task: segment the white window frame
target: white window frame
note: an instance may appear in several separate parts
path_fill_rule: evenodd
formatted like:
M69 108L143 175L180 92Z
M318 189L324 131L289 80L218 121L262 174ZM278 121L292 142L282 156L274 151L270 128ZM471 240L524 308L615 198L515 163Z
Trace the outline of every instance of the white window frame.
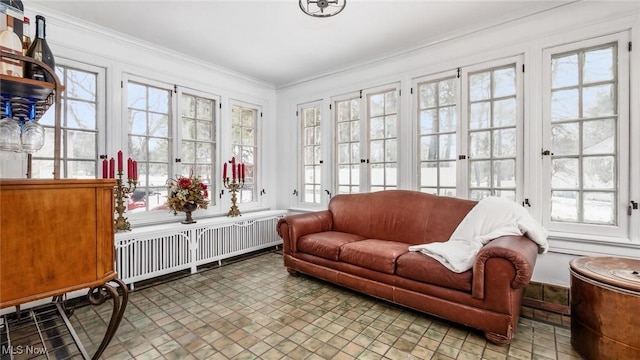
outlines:
M96 128L95 132L97 133L95 146L96 150L95 169L96 178L102 178L102 161L101 156L107 153L106 148L106 70L104 67L96 66L63 58L56 60L61 67L80 70L96 74ZM67 158L65 150L67 147L64 132L64 125L61 139L62 143L60 148L61 156L60 172L61 178L68 178ZM41 155L37 152L33 154L33 160L36 161L40 159L53 161L53 152L50 156L38 156ZM44 117L55 117L53 107L44 114ZM66 124L64 118L67 113L65 109L61 109L61 124ZM49 126L45 125L45 132L53 131L53 126ZM62 100L66 99L66 89L62 96ZM61 106L65 106L67 101L61 101ZM45 178L53 178L53 169L51 174ZM47 136L44 141L50 141ZM34 178L37 178L36 174L32 174ZM53 141L53 136L50 140Z
M315 101L309 103L299 104L297 107L297 116L299 140L298 149L300 149L298 156L298 165L297 186L298 204L303 207L318 207L324 205L325 198L322 194L323 183L325 167L323 138L324 126L325 121L322 121L323 112L322 105L322 101ZM307 128L304 123L304 111L311 108L317 108L321 118L319 127L321 132L320 143L312 146L320 148L321 158L319 163L315 163L311 165L305 163L305 147L309 146L305 141L305 129ZM314 174L315 182L312 184L319 186L319 201L310 202L305 200L306 183L305 174L305 166L312 166L320 169L320 174L316 179Z
M456 147L456 154L461 154L461 147L460 143L461 131L461 122L463 118L461 114L461 82L456 70L451 70L414 79L412 83L412 89L416 89L411 99L413 115L413 127L415 134L413 137L415 160L415 172L416 189L422 192L421 179L421 158L420 154L421 148L420 142L422 135L420 131L420 87L422 84L442 81L451 78L456 78L457 87L456 92L456 127L455 131ZM458 192L462 185L459 172L460 162L457 155L455 161L456 166L455 177L456 175L455 195L450 195L455 197L459 196ZM438 193L442 194L442 190L450 187L442 188L438 180L437 184ZM442 161L438 153L437 160L432 161L438 163ZM439 132L432 134L441 134Z
M371 139L370 138L370 117L369 100L370 96L393 91L397 92L396 115L396 163L396 174L395 185L389 185L390 188L396 189L400 189L400 153L401 149L398 143L401 139L401 135L402 105L400 93L401 85L400 81L388 84L370 88L357 92L352 92L331 98L332 110L332 123L336 137L338 133L337 126L337 114L338 108L336 104L341 101L358 98L360 102L360 141L360 155L361 159L359 175L360 176L359 193L367 192L371 192L371 173L370 150ZM338 178L338 141L336 141L333 150L335 161L333 167L334 174L333 179L333 187L337 194L339 189Z
M337 102L357 100L359 103L359 131L358 129L359 137L358 143L359 145L359 154L361 159L365 158L363 151L363 137L366 132L363 128L365 112L364 109L366 106L366 101L363 101L364 96L358 92L353 92L331 98L331 122L335 138L334 146L332 148L335 161L332 168L334 176L333 176L332 180L334 194L340 194L339 171L339 144L342 144L339 142L338 115L339 108ZM357 186L358 190L350 193L358 193L366 191L362 181L366 175L366 171L361 161L358 170L359 183Z
M413 138L416 157L414 165L416 169L416 188L420 188L419 180L420 162L418 138L418 127L420 123L419 114L419 84L451 77L451 74L459 73L458 83L457 122L456 140L458 157L456 165L456 197L463 198L469 198L469 181L470 177L469 170L469 97L469 75L479 72L486 71L511 65L515 66L516 82L516 137L517 141L516 154L516 171L515 201L520 202L524 199L524 175L525 161L524 154L525 142L529 140L524 138L524 76L523 69L524 55L515 55L508 57L484 62L430 75L414 78L412 88L416 89L416 93L412 95L413 109L413 124L415 131Z
M172 178L176 176L176 169L174 160L176 157L176 138L175 133L176 129L177 103L177 97L174 91L174 85L142 77L127 73L122 73L122 100L121 104L122 118L120 137L122 140L120 149L111 149L114 153L121 150L124 158L130 157L134 160L139 161L135 157L128 153L128 139L129 135L128 128L128 122L129 118L128 109L128 83L132 82L165 90L170 92L171 96L169 103L170 108L168 113L170 114L168 140L169 138L167 163L169 177ZM137 224L149 222L157 222L168 221L173 218L174 214L168 208L166 211L162 210L148 211L133 213L127 212L129 219ZM163 205L162 197L167 195L165 191L159 190L160 194L156 194L160 198L159 203ZM138 166L138 174L142 173L140 163Z
M262 105L241 100L229 99L229 112L228 133L229 140L226 151L222 150L220 152L223 157L220 164L231 159L233 155L231 137L231 133L233 126L231 118L232 110L233 106L239 106L245 108L250 108L256 110L255 129L254 137L255 141L256 154L254 154L255 169L254 178L254 200L249 202L241 202L241 198L238 193L238 206L241 212L247 210L257 209L262 206L263 196L266 192L264 187L263 170L264 163L262 159L262 135L263 131L262 126L262 122L263 118L262 113ZM230 201L225 201L223 195L222 206L223 210L230 206ZM220 190L225 190L226 198L230 199L229 191L222 186ZM236 158L237 163L241 161Z
M551 166L551 156L543 156L541 164L541 174L543 174L541 185L542 192L541 196L543 205L542 214L542 223L550 232L552 236L560 238L578 238L582 241L593 242L605 241L610 242L638 242L637 236L633 240L630 217L636 215L637 209L631 216L627 215L632 183L629 169L632 165L630 161L630 110L629 96L624 96L630 93L630 56L627 48L630 38L628 30L613 34L568 42L559 45L544 47L542 53L542 90L543 104L542 143L543 149L551 149L551 137L545 135L551 132L551 116L550 112L551 102L551 60L553 55L590 48L609 43L617 42L617 70L618 89L616 89L618 110L617 149L617 168L618 172L616 182L618 194L617 203L617 225L595 225L580 223L567 223L551 221L551 186L549 178Z
M222 150L221 141L221 116L220 105L221 97L210 93L193 89L177 86L176 113L176 119L174 148L173 150L175 154L180 154L180 148L182 141L182 127L180 123L182 120L182 95L185 94L214 101L213 110L214 122L213 126L214 136L212 140L214 145L214 152L212 160L212 165L213 171L211 184L209 184L209 192L210 202L208 208L204 211L208 214L215 214L223 211L219 195L220 191L224 188L222 184L222 164L224 160L221 157ZM189 175L189 169L180 163L175 167L181 169L180 175ZM202 209L197 211L203 211Z

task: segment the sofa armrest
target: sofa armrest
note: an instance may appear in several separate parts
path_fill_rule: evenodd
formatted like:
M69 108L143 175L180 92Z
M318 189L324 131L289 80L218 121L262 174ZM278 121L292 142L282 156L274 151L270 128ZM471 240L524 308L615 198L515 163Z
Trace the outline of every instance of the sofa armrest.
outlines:
M495 258L501 258L506 260L512 264L515 271L515 275L511 280L510 286L513 290L522 288L528 284L532 276L538 252L538 247L536 243L524 236L503 236L491 241L481 249L476 258L473 268L473 273L472 296L478 299L483 299L485 295L485 289L491 287L492 278L486 277L487 267L492 265L488 260Z
M323 211L312 212L285 216L284 218L280 219L277 225L277 233L283 240L283 247L284 253L289 254L296 252L297 248L296 245L298 238L305 235L319 232L330 231L333 226L332 215L330 211L325 210Z

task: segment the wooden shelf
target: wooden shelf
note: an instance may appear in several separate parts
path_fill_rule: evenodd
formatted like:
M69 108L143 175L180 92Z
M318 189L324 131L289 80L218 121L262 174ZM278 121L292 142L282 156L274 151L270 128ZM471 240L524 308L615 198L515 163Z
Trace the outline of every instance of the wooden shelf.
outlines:
M46 101L54 94L55 88L55 84L51 83L24 78L9 76L0 74L0 87L3 100L6 98L10 99L13 97L18 97L30 99L32 101Z

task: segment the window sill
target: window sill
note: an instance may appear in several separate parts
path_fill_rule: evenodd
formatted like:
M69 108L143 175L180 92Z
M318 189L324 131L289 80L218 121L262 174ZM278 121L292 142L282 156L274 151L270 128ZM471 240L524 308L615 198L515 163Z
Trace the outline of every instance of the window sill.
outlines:
M629 239L608 237L592 235L583 235L549 232L549 238L550 252L573 255L590 256L607 256L640 257L640 243L634 242Z

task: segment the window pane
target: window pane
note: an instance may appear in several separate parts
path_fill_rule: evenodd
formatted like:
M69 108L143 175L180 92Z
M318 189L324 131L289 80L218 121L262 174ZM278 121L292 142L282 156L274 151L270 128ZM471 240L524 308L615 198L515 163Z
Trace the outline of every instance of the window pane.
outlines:
M456 161L444 161L439 163L439 182L440 186L455 187L456 185Z
M186 95L188 94L183 94L182 97L181 106L181 110L183 118L185 117L193 119L195 116L196 100L194 96Z
M483 100L491 98L491 85L490 72L482 72L484 73L474 74L469 76L470 92L469 96L471 101Z
M574 54L567 56L552 59L551 65L552 87L554 89L571 86L577 86L579 78L578 56Z
M213 114L213 109L214 101L209 99L197 98L197 113L196 115L197 119L211 121Z
M97 151L96 147L97 141L97 133L93 132L76 131L66 130L67 138L67 146L68 150L67 157L77 159L86 159L93 160L97 159ZM95 169L95 162L92 163Z
M351 133L350 128L350 124L348 123L340 123L336 126L338 126L338 141L341 142L348 142L352 139L350 137Z
M484 158L488 158L491 156L491 152L490 131L483 131L481 132L474 132L470 133L470 150L469 154L472 159Z
M516 106L516 98L507 99L494 102L493 117L494 126L498 127L505 126L515 126L517 117Z
M424 161L425 160L437 160L437 136L421 136L420 139L420 160Z
M614 193L608 192L584 192L584 221L588 223L611 225L615 224L615 202Z
M496 130L493 134L493 155L496 157L516 157L516 128L510 128L508 129Z
M195 120L183 117L182 122L182 139L185 140L191 140L195 139L196 135L196 133Z
M552 139L552 152L556 155L575 155L579 154L579 123L564 123L560 124L552 125L551 131Z
M206 121L197 121L196 126L197 124L197 140L206 141L213 141L214 130L213 127L214 123L213 123L212 119L210 119Z
M371 95L370 97L369 104L370 112L369 116L371 117L375 117L380 116L384 114L384 106L385 102L384 101L385 97L384 94L377 94L375 95Z
M584 167L583 171L584 175L584 189L615 189L615 180L613 176L615 173L614 156L603 156L601 157L586 157L584 160Z
M488 188L491 184L491 161L470 161L470 183L471 187L483 187Z
M427 84L421 84L419 87L419 92L418 96L419 106L422 109L434 107L436 106L436 89L439 83L429 83Z
M516 188L515 171L515 160L508 159L510 160L498 160L494 161L493 166L493 188Z
M576 222L578 219L578 213L579 193L576 191L552 191L551 204L551 216L552 220L557 221Z
M420 182L421 180L420 187L436 187L438 184L438 173L437 162L422 162L420 168Z
M579 118L579 92L576 88L571 90L558 91L552 92L551 103L551 117L552 121L556 121L568 119L575 119Z
M551 183L552 189L577 189L579 184L578 173L578 159L569 158L565 159L552 159L552 172Z
M511 67L510 68L498 69L493 72L493 93L492 97L501 97L515 95L516 93L516 85L515 68Z
M457 94L456 95L457 89L457 83L456 79L451 79L445 80L438 82L438 94L439 106L455 105L457 100L456 98Z
M64 83L65 87L66 97L75 99L84 100L91 102L95 101L97 96L96 92L97 86L97 74L81 70L73 69L69 68L66 72L66 78Z
M429 134L434 133L438 131L437 122L437 113L435 109L431 110L424 110L420 112L420 134Z
M482 102L480 103L474 103L470 105L470 109L469 128L474 129L487 128L490 124L491 113L490 102Z
M586 87L583 90L583 117L594 117L615 115L614 109L616 108L615 101L614 89L612 84Z
M456 159L456 135L454 134L439 135L439 158L443 160Z
M443 132L455 132L457 124L456 113L456 108L451 106L447 106L439 109L439 130Z
M589 83L603 81L610 81L614 80L614 66L613 59L615 58L613 53L614 47L609 47L604 49L594 50L585 52L584 58L583 73L584 83Z
M616 152L616 142L615 138L616 132L614 119L607 119L603 120L596 120L583 122L583 154L602 154L607 153L611 154Z
M379 140L375 141L371 141L370 144L370 158L372 163L378 163L383 162L384 158L384 141L382 140Z
M66 123L68 128L74 128L90 130L97 130L96 102L89 102L69 100L66 102L67 106Z
M376 117L378 118L371 118L370 121L370 139L382 139L385 137L384 134L384 118L380 117Z

